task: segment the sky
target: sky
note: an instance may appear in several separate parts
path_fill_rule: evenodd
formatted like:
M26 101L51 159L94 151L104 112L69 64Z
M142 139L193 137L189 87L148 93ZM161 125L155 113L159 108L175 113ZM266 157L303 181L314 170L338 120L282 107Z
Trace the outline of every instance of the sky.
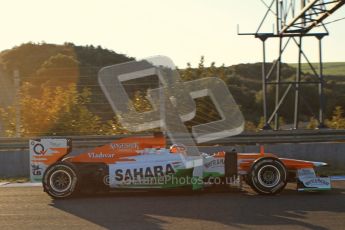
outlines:
M189 62L194 66L198 65L201 55L205 56L205 64L209 65L213 61L218 66L223 64L228 65L258 62L262 61L262 49L261 42L252 36L237 36L237 24L242 32L255 32L266 11L265 5L259 0L243 0L239 1L229 0L71 0L14 0L8 1L2 0L0 4L1 8L0 21L1 28L0 45L0 51L12 48L26 42L42 42L60 44L71 42L77 45L89 45L100 46L138 59L158 55L164 55L170 57L176 65L182 68ZM330 35L323 39L323 56L325 62L345 61L345 20L328 25ZM312 62L318 60L316 39L307 39L305 50ZM275 38L267 42L268 60L276 59L277 54L277 43ZM297 50L291 46L283 57L284 62L297 62ZM328 22L345 16L345 6L331 16ZM270 21L265 24L264 29L269 28L267 32L272 32L272 25Z

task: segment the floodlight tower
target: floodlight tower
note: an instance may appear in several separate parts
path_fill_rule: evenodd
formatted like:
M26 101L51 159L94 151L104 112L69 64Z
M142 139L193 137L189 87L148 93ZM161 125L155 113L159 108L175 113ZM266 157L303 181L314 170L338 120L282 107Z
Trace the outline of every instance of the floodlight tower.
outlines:
M287 97L290 91L294 91L294 129L298 129L300 100L300 85L305 84L311 84L318 87L319 103L319 109L318 116L319 128L324 128L324 109L325 105L323 88L324 84L322 58L322 38L329 34L327 29L323 21L333 13L345 4L345 0L271 0L269 4L261 0L267 7L267 11L255 33L239 33L239 35L253 35L261 40L263 49L262 76L263 106L264 129L270 129L270 123L274 120L274 130L279 129L279 111ZM281 72L282 57L290 42L295 44L298 48L296 77L294 81L282 79ZM309 60L303 48L304 43L302 43L306 37L313 37L318 40L319 60L319 64L318 71ZM278 56L274 61L272 66L267 72L266 55L266 41L270 38L275 38L279 39L278 46ZM268 114L267 91L268 85L275 85L275 107L270 115ZM303 81L301 68L302 58L306 61L313 73L313 81ZM274 16L275 26L274 32L261 32L263 26L267 21L271 12ZM288 86L281 95L281 89L283 85ZM275 71L276 80L272 80Z

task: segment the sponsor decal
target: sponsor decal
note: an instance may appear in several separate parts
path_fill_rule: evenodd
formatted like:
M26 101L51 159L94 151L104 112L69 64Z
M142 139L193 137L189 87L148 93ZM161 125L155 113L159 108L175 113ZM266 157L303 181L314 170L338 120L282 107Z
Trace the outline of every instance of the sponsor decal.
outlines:
M42 170L43 170L40 166L40 165L33 164L31 165L32 171L32 175L37 176L43 175L42 174Z
M44 155L47 151L42 144L38 143L33 147L34 154L35 153L37 155Z
M130 169L116 169L115 172L115 180L119 181L130 180L141 178L150 177L162 177L166 175L174 174L176 172L171 164L167 164L164 166L160 166L162 165L156 166L145 167Z
M102 153L88 153L89 158L112 158L116 155L114 154L108 154L104 153L100 152Z
M120 150L127 149L139 149L139 147L137 143L114 143L110 144L110 145L113 150L122 149Z
M68 147L64 145L66 144L64 143L63 142L63 146L61 142L56 142L53 140L49 141L48 139L47 143L48 141L47 145L51 147Z
M305 177L303 178L314 177L312 178L316 177L315 172L313 168L305 168L303 169L298 169L297 174L298 172L298 177L302 178Z
M183 166L182 162L174 162L172 163L174 167L175 168L182 168Z
M307 187L321 185L328 186L330 185L329 181L321 178L315 178L308 180L304 182L305 186L309 186Z
M221 159L215 159L203 165L207 168L213 167L216 166L223 166L224 164L224 158L219 158Z

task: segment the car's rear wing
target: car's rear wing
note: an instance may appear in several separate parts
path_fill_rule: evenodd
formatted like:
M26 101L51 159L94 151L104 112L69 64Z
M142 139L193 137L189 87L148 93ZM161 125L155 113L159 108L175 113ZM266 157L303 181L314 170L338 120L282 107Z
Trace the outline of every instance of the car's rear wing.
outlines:
M41 182L44 171L52 164L61 159L72 151L72 140L68 138L44 138L42 139L34 139L29 141L30 166L30 178L32 182Z

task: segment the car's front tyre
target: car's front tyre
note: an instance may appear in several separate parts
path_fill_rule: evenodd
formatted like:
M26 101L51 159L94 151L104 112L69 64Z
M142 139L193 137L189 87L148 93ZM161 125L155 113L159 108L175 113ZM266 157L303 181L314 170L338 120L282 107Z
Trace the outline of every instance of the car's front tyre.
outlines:
M256 161L253 165L250 172L249 177L248 175L249 184L253 190L260 194L267 195L273 195L281 192L285 187L287 183L287 172L285 167L283 163L279 159L271 157L265 157L267 158L262 158Z

